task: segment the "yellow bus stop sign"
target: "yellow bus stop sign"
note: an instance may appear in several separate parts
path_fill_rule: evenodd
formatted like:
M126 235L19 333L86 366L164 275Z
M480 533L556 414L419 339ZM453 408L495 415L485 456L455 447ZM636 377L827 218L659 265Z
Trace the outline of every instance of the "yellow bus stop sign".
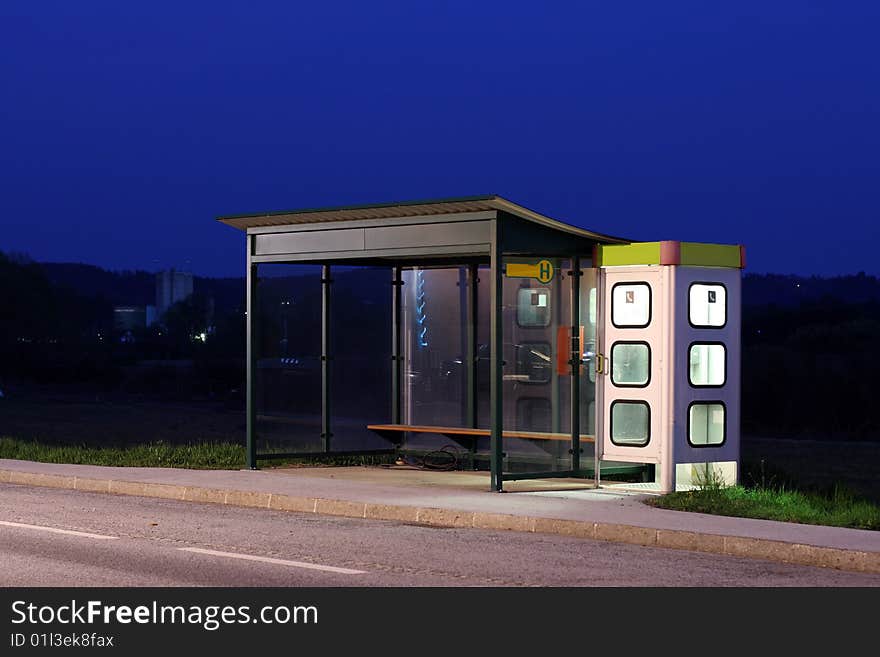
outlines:
M553 279L554 273L554 268L552 263L545 259L533 264L527 263L508 263L506 266L506 277L529 278L533 278L542 283L548 283Z

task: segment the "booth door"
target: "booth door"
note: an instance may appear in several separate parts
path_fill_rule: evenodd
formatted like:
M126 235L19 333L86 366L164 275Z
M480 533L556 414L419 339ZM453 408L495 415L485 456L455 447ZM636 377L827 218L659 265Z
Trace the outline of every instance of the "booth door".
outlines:
M600 394L597 430L601 458L607 460L643 463L658 463L661 452L661 385L660 378L662 292L660 267L603 269L603 280L599 284L602 291L602 313L597 385Z

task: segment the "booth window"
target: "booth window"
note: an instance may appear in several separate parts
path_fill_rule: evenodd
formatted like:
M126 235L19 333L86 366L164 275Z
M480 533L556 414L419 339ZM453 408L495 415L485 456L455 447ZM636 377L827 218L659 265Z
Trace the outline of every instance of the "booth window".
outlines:
M612 324L617 328L646 328L651 322L651 288L647 283L636 282L634 283L617 283L612 288Z
M723 402L695 402L690 405L688 411L688 442L695 447L718 446L722 445L726 438L726 410Z
M612 444L620 446L642 447L647 445L650 439L650 408L647 402L641 401L613 401L611 407L610 435Z
M651 359L651 353L650 346L645 342L615 342L611 349L611 378L614 385L620 387L646 387L650 381Z
M726 349L723 343L701 343L695 342L690 345L688 358L689 364L689 384L694 387L722 387L726 381Z
M550 306L550 289L541 287L539 288L519 288L517 295L517 324L523 328L538 327L542 328L549 326L551 321Z
M727 306L726 289L723 284L705 283L692 283L689 290L689 323L696 328L720 328L725 326L727 318L726 316Z

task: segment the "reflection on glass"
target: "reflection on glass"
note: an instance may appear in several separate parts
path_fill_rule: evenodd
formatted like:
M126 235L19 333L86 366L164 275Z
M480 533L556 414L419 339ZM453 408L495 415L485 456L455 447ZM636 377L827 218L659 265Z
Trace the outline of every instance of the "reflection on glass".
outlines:
M649 285L645 283L626 283L614 285L612 289L612 321L615 327L646 327L650 321L651 294Z
M688 439L691 444L697 446L718 445L724 442L725 432L725 407L719 403L694 403L689 410L689 430Z
M595 326L597 318L597 289L591 286L588 290L588 321L591 325ZM595 285L594 280L592 285Z
M618 343L613 344L611 353L612 369L612 383L619 386L643 386L649 382L650 372L650 349L647 343Z
M689 295L689 318L692 325L698 327L723 327L726 322L726 290L722 284L708 284L696 283L690 286Z
M517 322L520 327L546 327L551 323L550 290L546 288L524 288L519 289L517 295Z
M571 418L571 378L569 361L571 350L571 265L567 260L549 258L554 273L551 279L543 282L531 277L504 275L502 279L503 331L503 361L502 370L504 431L508 434L503 438L504 468L508 471L550 471L571 468L570 442L548 434L570 434ZM517 258L510 258L504 264L516 263ZM529 433L543 435L528 438Z
M403 389L403 421L410 424L449 426L462 426L465 420L467 368L465 361L467 338L464 296L467 286L467 273L464 267L446 268L411 268L403 271L402 311Z
M692 386L723 386L726 379L726 366L725 347L721 344L692 344L689 350L689 379Z
M611 440L615 445L634 446L642 446L647 445L650 435L650 410L647 402L632 402L616 401L611 404Z
M582 362L580 387L580 421L582 434L594 436L596 431L595 416L596 346L597 296L597 270L591 267L591 262L587 259L581 259L581 270L579 315L581 322L584 326L584 340L582 346ZM582 443L583 458L588 458L593 455L594 443Z
M522 377L520 381L531 383L549 383L552 373L551 348L549 343L539 342L535 343L524 343L516 346L517 364L517 373Z
M536 398L522 397L517 400L516 407L518 426L529 426L531 431L546 432L551 430L552 416L552 412L550 400L545 398Z

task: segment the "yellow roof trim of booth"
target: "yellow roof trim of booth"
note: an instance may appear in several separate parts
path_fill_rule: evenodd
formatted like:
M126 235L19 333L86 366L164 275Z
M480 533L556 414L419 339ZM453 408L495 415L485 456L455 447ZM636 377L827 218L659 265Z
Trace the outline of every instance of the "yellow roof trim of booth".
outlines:
M707 266L734 268L745 268L744 246L738 245L709 244L672 241L660 241L658 242L643 242L624 245L597 245L596 266L657 265Z

